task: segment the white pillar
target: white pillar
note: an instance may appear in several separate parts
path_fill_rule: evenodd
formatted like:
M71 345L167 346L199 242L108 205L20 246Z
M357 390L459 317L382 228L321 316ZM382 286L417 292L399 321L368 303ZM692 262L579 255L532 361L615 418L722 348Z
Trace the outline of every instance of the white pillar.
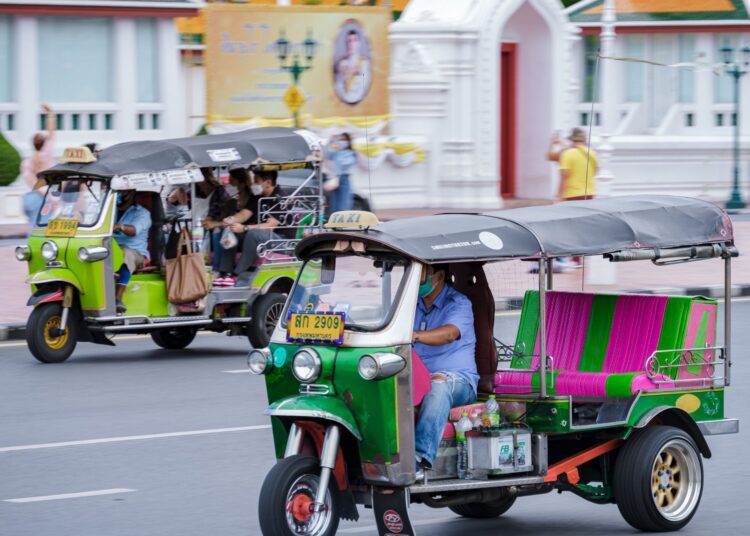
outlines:
M135 22L133 18L116 17L114 21L114 60L115 102L117 107L115 129L117 133L117 138L121 140L131 140L136 138L136 125L135 110L137 79L136 56L134 52L136 48L136 37Z
M713 127L713 116L712 112L715 75L711 66L714 54L714 47L713 34L707 33L700 33L696 35L695 52L696 56L695 61L701 65L695 70L695 100L694 104L695 122L695 128L697 132L706 132Z
M611 135L616 128L619 121L617 94L618 94L616 71L617 67L612 60L601 60L599 66L599 75L601 83L599 92L601 107L601 142L598 148L599 160L599 170L596 178L597 196L601 197L611 195L614 176L611 170L610 161L614 149L610 142ZM614 264L605 260L600 256L586 258L585 284L612 285L616 283L616 269ZM604 0L604 9L602 17L601 43L600 47L601 55L605 57L615 57L615 33L616 13L614 0Z
M184 81L181 76L180 63L179 37L173 18L158 19L158 49L161 55L159 59L159 83L160 101L164 106L161 128L167 136L174 137L183 136L186 128Z
M39 116L40 112L39 89L39 68L37 26L36 18L29 16L16 16L14 31L14 75L15 81L14 96L19 108L16 125L21 144L20 148L24 155L30 154L31 150L30 142L33 135L39 131Z

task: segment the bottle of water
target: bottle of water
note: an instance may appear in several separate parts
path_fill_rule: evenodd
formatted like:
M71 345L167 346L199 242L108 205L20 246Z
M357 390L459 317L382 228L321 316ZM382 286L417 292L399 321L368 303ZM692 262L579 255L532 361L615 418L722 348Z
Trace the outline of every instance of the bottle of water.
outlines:
M461 418L455 426L457 447L457 470L458 478L465 479L470 478L468 467L468 454L466 432L472 430L472 424L467 413L462 413Z
M481 418L481 413L477 411L472 416L471 420L473 429L477 430L481 430L482 426L483 426Z
M485 403L485 413L487 414L490 427L499 427L500 419L499 406L497 402L494 394L490 394L488 399Z

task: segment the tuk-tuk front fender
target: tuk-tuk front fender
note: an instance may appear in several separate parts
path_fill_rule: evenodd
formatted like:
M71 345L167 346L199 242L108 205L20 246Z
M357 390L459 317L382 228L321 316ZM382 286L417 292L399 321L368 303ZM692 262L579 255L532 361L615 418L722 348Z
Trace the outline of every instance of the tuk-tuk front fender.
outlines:
M39 285L57 282L73 286L79 293L83 294L85 293L79 280L71 270L64 268L50 268L35 273L29 276L27 283L34 285Z
M362 441L362 435L350 410L339 398L316 395L296 395L273 402L265 411L266 415L284 418L297 417L326 420L340 425L347 429L357 440Z

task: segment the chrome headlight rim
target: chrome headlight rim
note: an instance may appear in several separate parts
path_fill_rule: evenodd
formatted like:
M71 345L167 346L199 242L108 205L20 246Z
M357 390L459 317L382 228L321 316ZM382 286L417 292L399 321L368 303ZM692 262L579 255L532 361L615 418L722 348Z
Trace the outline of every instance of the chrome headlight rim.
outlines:
M405 358L399 354L387 352L377 352L372 354L365 354L360 357L358 364L358 371L361 377L366 380L383 379L389 378L398 374L405 368L407 363Z
M15 255L16 259L20 262L29 260L31 257L31 248L27 245L20 245L15 248Z
M41 250L41 254L43 258L47 261L54 261L57 257L59 253L59 248L57 244L53 241L48 240L42 243Z
M269 348L263 348L261 349L253 349L248 353L247 362L248 370L249 368L251 374L258 375L267 374L273 367L273 358Z
M78 259L82 262L94 262L106 259L109 255L109 251L106 247L100 246L83 246L78 249L77 255Z
M319 378L322 370L322 362L319 354L314 348L308 347L303 347L294 354L292 361L292 372L295 378L302 383L313 383ZM312 362L309 366L311 370L311 374L304 376L298 372L298 359L304 359L305 355L310 356Z

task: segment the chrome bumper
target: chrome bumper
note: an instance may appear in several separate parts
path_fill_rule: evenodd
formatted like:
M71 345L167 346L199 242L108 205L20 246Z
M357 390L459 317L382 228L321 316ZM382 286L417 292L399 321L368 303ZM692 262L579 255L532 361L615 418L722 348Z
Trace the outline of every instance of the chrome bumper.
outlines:
M698 425L703 435L709 435L732 434L739 432L739 419L733 418L735 419L726 419L711 421L696 422Z

